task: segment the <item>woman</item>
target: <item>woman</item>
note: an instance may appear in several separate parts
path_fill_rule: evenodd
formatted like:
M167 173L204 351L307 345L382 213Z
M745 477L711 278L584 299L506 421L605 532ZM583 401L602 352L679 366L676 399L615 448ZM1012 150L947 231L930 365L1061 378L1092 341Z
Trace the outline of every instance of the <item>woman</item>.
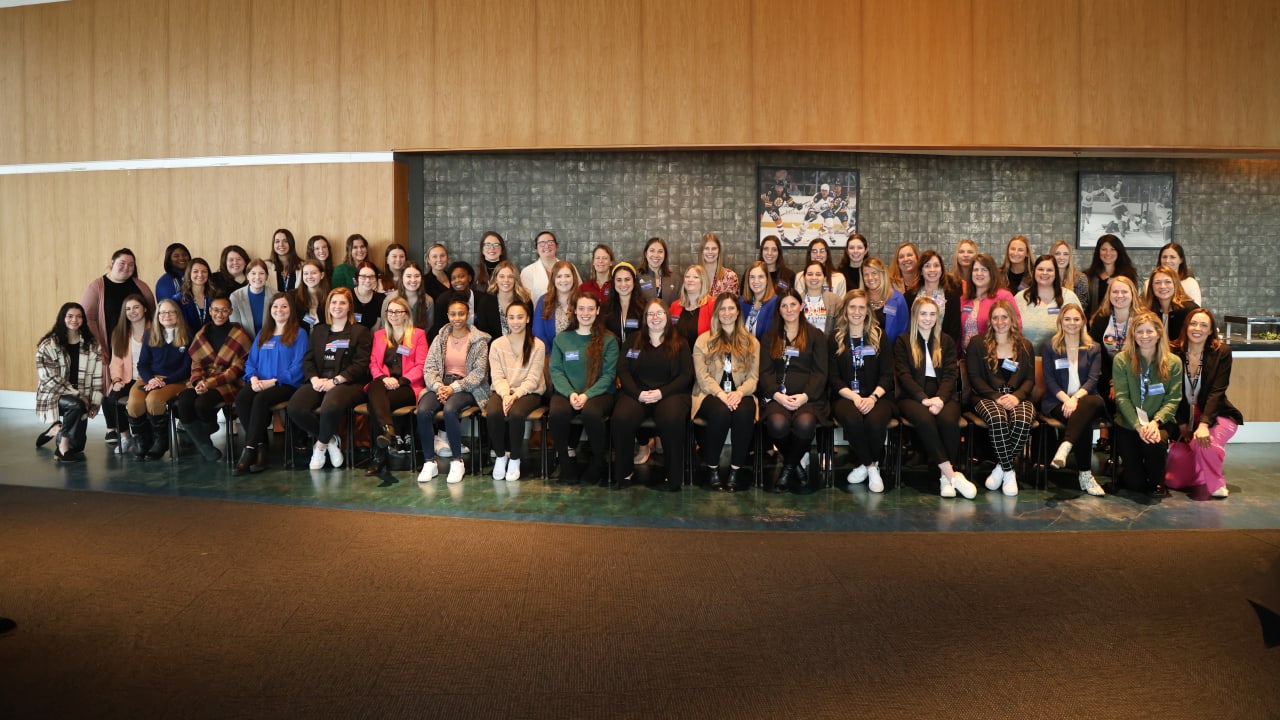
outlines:
M377 267L371 262L367 260L361 260L356 269L355 280L353 317L355 321L372 331L382 318L387 295L379 291L379 275Z
M834 327L841 298L831 291L824 292L824 287L830 287L830 280L826 277L823 263L809 262L804 269L803 306L804 320L827 336Z
M423 286L427 294L434 299L451 289L450 272L449 274L450 260L448 250L443 244L437 243L429 248L426 255L427 267L423 274Z
M419 483L430 482L439 472L435 457L434 436L434 418L437 411L443 411L445 429L452 460L446 482L452 485L462 481L466 473L462 447L460 413L468 407L485 405L489 396L489 386L487 382L490 335L470 325L468 321L469 309L467 303L455 298L446 308L448 323L438 334L431 344L424 366L424 390L419 399L417 409L417 423L425 457L424 465L418 477Z
M1019 494L1014 463L1028 440L1036 412L1030 398L1035 382L1035 355L1031 344L1022 335L1014 321L1015 309L1007 300L998 300L991 307L987 331L972 340L966 353L967 373L972 389L974 411L987 425L991 447L995 454L996 463L985 482L988 490L1001 489L1004 495L1013 496Z
M1057 330L1057 321L1062 309L1069 304L1080 305L1080 300L1073 290L1065 288L1058 273L1058 265L1053 255L1041 255L1032 263L1031 282L1029 286L1016 294L1016 308L1021 321L1021 333L1035 348L1045 343Z
M332 287L346 287L354 290L357 286L357 278L359 265L368 260L368 241L360 234L351 234L346 241L346 252L344 262L333 269Z
M83 293L80 302L85 310L89 332L96 338L111 337L118 321L122 316L122 309L126 298L138 293L149 312L155 308L155 299L150 288L142 281L137 278L136 261L133 252L127 248L121 248L114 253L106 273L90 282Z
M952 275L961 283L962 287L967 287L970 281L973 262L980 253L978 246L972 239L962 239L957 244L954 254Z
M833 396L832 411L844 432L853 462L853 468L847 476L847 482L851 485L867 481L869 490L874 493L884 492L884 484L877 464L885 445L888 425L893 415L892 402L886 398L893 386L893 356L888 342L871 312L865 291L857 288L846 295L839 310L833 339L829 383Z
M1064 468L1069 457L1074 457L1081 490L1093 496L1103 496L1104 491L1092 476L1091 467L1092 460L1090 438L1094 423L1106 418L1106 405L1099 392L1102 360L1102 347L1084 331L1085 317L1083 309L1077 304L1066 304L1057 316L1056 332L1041 348L1045 393L1041 400L1041 413L1065 424L1064 436L1051 461L1053 468Z
M763 419L768 436L782 456L782 469L773 486L774 492L786 492L793 482L802 489L808 483L798 465L811 445L819 424L826 421L828 409L826 389L829 357L825 333L803 321L802 312L804 302L798 293L793 289L779 295L777 319L762 341L759 393L764 400Z
M728 292L737 295L740 290L740 282L736 273L731 269L725 266L722 255L722 245L717 235L713 233L707 233L702 236L702 249L701 254L702 264L706 271L709 282L708 289L708 294L713 297L717 296L721 293Z
M341 467L344 458L338 433L341 423L350 409L365 399L363 389L370 377L371 336L367 328L355 322L350 313L354 304L351 291L345 288L337 288L327 294L325 322L315 326L309 337L308 348L303 358L304 381L288 402L288 418L314 439L309 467L313 470L324 469L326 456L334 468Z
M1121 458L1123 484L1128 490L1163 495L1170 438L1177 434L1177 408L1183 397L1183 370L1181 360L1169 351L1169 342L1158 316L1144 309L1134 315L1123 349L1116 355L1113 372L1116 408L1114 434L1117 456Z
M1092 339L1101 344L1104 354L1100 379L1100 393L1108 403L1108 409L1114 412L1114 392L1112 377L1114 359L1125 345L1131 325L1131 317L1142 309L1137 303L1137 292L1133 282L1128 277L1119 277L1109 285L1109 289L1089 323L1089 333Z
M1219 340L1215 319L1208 309L1198 308L1190 312L1183 327L1183 333L1175 350L1184 367L1183 398L1178 407L1176 418L1179 425L1179 440L1170 444L1166 483L1170 488L1189 489L1200 487L1213 498L1226 498L1229 494L1222 471L1226 445L1243 422L1242 415L1226 396L1231 379L1232 355L1230 348Z
M272 287L282 292L291 292L299 287L301 280L300 268L304 259L297 255L295 239L291 231L281 227L273 233L272 248L268 256L273 271L272 276L273 282Z
M261 260L254 260L249 265L245 274L247 285L236 290L231 294L232 317L231 322L238 324L253 336L264 326L269 316L269 283L270 273L265 262Z
M1051 247L1050 253L1053 257L1058 270L1060 282L1064 290L1070 290L1075 293L1081 304L1085 317L1089 315L1091 308L1084 304L1089 300L1088 287L1088 277L1078 269L1074 260L1074 255L1071 245L1063 240L1055 240Z
M789 289L795 286L795 272L787 267L781 251L781 242L777 235L768 235L761 242L757 261L764 263L769 282L778 291Z
M485 416L493 451L496 457L492 474L493 480L518 481L521 477L521 464L524 446L524 432L529 414L539 407L546 389L545 373L546 351L542 341L534 337L530 329L532 311L524 301L517 299L506 306L504 319L508 332L490 344L489 363L492 390L485 408Z
M495 231L489 230L484 233L481 238L480 255L476 268L477 272L475 282L482 288L490 286L495 272L502 263L511 263L505 241L501 235Z
M553 283L554 268L559 261L557 256L558 248L558 241L554 233L544 230L535 237L535 247L537 254L535 261L521 270L520 276L522 285L529 290L531 297L540 298L548 292ZM535 319L537 314L535 309Z
M751 480L747 465L757 414L757 390L761 363L760 343L743 325L741 312L734 298L728 294L717 297L710 330L698 337L693 350L693 366L695 373L691 410L692 415L706 422L701 460L708 473L708 488L733 492L749 487ZM726 439L731 440L731 461L727 478L721 480L719 462ZM681 485L668 475L668 489L679 490Z
M325 279L332 285L334 270L334 265L330 243L324 235L314 235L307 241L306 258L316 260L320 263L323 269Z
M490 274L487 291L496 298L500 314L501 334L505 336L510 330L506 316L506 310L514 301L531 306L531 299L527 291L520 283L518 268L508 260L504 260L497 265Z
M683 285L678 299L670 305L670 315L672 322L676 324L678 332L683 335L688 344L696 343L696 337L710 329L711 309L707 306L711 299L709 274L702 265L691 265L685 272Z
M1184 293L1199 306L1203 304L1201 287L1187 264L1183 247L1179 243L1169 242L1161 248L1158 255L1158 264L1170 268L1176 272Z
M109 431L117 434L118 443L115 454L126 455L137 448L130 433L127 413L121 408L120 400L128 397L138 373L137 364L152 325L152 315L141 294L132 294L126 300L121 311L121 316L111 336L108 357L107 394L102 406Z
M1150 274L1142 300L1144 306L1159 315L1166 328L1169 338L1181 338L1184 320L1190 312L1199 307L1197 303L1187 296L1174 269L1162 265L1156 267Z
M408 301L403 298L395 298L386 304L383 327L373 332L371 344L370 369L371 378L365 389L369 414L370 445L375 449L365 476L379 475L386 470L389 462L388 449L397 445L398 438L393 423L393 411L399 408L414 406L424 390L424 367L429 347L425 331L414 326Z
M981 254L974 259L971 270L970 279L961 303L961 344L958 348L966 349L973 338L986 333L991 308L998 300L1004 300L1014 307L1014 322L1021 327L1021 317L1017 313L1015 300L1011 293L1000 285L1003 276L991 255Z
M233 407L236 396L243 384L242 377L252 338L244 328L230 321L232 311L230 299L220 297L214 299L209 308L210 322L202 327L192 340L188 353L191 359L191 367L187 387L177 396L176 409L185 431L204 459L211 462L222 458L222 453L212 444L210 437L218 428L217 412L221 407Z
M630 337L640 332L644 324L644 309L647 303L641 294L636 293L638 272L630 263L624 261L617 264L612 271L611 294L604 303L604 321L607 329L617 337L621 345L627 345Z
M913 303L909 332L894 343L894 365L897 383L897 405L900 414L914 429L929 463L936 465L940 471L940 496L946 498L955 497L957 493L968 499L976 498L976 487L960 472L954 469L953 462L959 456L961 408L955 397L957 388L958 364L954 343L939 330L937 305L930 298L921 296Z
M556 261L552 273L554 295L550 292L539 298L534 310L533 331L536 337L542 341L545 347L550 348L556 336L568 328L572 321L574 313L573 297L577 293L580 283L579 277L575 266L567 261Z
M642 297L648 299L655 297L662 300L666 306L678 296L680 285L669 264L669 254L665 240L659 237L652 237L645 244L638 272L639 290Z
M234 475L262 472L267 466L266 433L272 417L272 407L289 401L303 381L303 361L309 345L307 331L299 326L287 293L278 291L270 298L268 319L252 345L245 364L245 383L236 397L237 415L245 431L245 447L233 471Z
M836 272L830 256L829 245L819 236L810 242L808 248L806 263L818 262L823 265L825 276L831 281L826 290L834 292L838 297L842 297L845 291L845 284L843 275Z
M867 292L869 307L876 316L876 322L884 331L887 343L893 343L909 326L908 309L903 295L895 291L889 282L888 273L884 263L877 258L867 258L863 264L863 288Z
M611 270L615 262L613 250L608 245L600 244L593 249L589 279L581 283L581 290L596 296L602 305L607 304L611 290L612 275Z
M1097 241L1090 266L1085 273L1088 279L1088 302L1090 308L1099 308L1103 302L1112 279L1116 277L1125 277L1137 288L1137 272L1125 249L1121 240L1113 234L1103 234Z
M313 258L303 262L301 273L302 284L290 294L300 324L307 329L309 334L314 334L316 327L322 324L330 289L321 263Z
M38 381L36 393L36 410L42 421L49 422L49 427L36 438L36 448L56 438L55 457L58 461L82 461L88 421L97 415L103 401L102 354L98 341L87 329L85 309L76 302L63 303L52 329L39 340L36 352L36 366Z
M1022 235L1018 235L1011 238L1007 244L1004 259L1000 267L1005 279L1004 286L1009 289L1011 293L1016 293L1031 286L1032 280L1029 276L1027 263L1030 256L1029 239Z
M380 276L382 292L387 293L397 289L401 280L401 274L408 264L407 248L399 243L392 243L386 249L384 255L384 265Z
M426 291L424 285L424 274L422 268L415 262L410 261L402 268L396 288L385 294L385 303L397 297L403 298L408 301L411 308L414 327L428 329L432 327L434 316L434 303L432 298Z
M229 297L234 291L246 286L247 280L245 273L251 259L247 251L239 245L231 245L224 248L221 253L219 269L209 280L213 297Z
M938 306L942 333L952 338L958 344L960 340L961 328L960 312L962 291L961 283L945 271L941 257L935 250L925 250L920 259L920 281L912 292L904 293L904 301L909 308L920 295L932 298Z
M635 447L640 424L647 418L654 421L663 445L667 482L680 483L684 475L686 436L691 409L691 393L694 375L692 349L672 327L661 301L655 298L644 303L645 331L632 334L625 353L618 361L617 377L620 387L610 421L614 447L615 467L613 482L620 487L629 486L633 475Z
M749 266L746 273L746 282L741 301L741 310L747 332L758 340L764 336L772 325L776 312L777 296L775 284L770 280L765 261L756 261ZM714 325L715 315L711 321Z
M142 348L138 363L138 379L130 391L126 407L129 418L130 431L137 445L135 455L137 459L159 460L169 449L169 432L168 403L182 391L190 374L191 358L187 351L190 337L177 303L171 299L160 301L156 313L156 321L153 325L147 342Z
M157 280L155 286L155 292L157 301L165 299L179 299L181 292L181 288L191 256L189 251L183 243L171 243L166 249L163 262L164 272Z
M842 256L838 271L845 280L846 291L861 288L862 275L861 268L868 255L869 245L865 237L859 233L855 232L850 234L846 242L845 251Z
M913 290L919 281L919 260L920 252L914 244L909 242L900 244L895 251L893 263L889 266L889 278L892 285L895 290L905 295L908 290Z
M189 261L179 294L175 299L179 302L184 322L190 331L195 332L209 320L209 309L213 294L209 281L212 274L210 266L203 258L194 258Z
M580 479L588 485L597 483L604 468L607 444L606 420L614 404L616 370L619 352L616 339L598 322L599 302L594 296L579 291L573 296L574 318L568 329L555 336L550 357L550 375L553 389L549 414L550 430L559 456L560 482L575 486ZM590 463L580 476L575 456L570 456L571 419L579 416L592 449Z

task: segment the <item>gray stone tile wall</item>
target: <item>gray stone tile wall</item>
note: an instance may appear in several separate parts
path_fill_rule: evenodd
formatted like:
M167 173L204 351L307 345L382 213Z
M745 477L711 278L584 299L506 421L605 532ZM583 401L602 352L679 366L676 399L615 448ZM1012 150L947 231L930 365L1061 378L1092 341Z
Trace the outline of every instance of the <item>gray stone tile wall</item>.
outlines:
M1250 160L1029 158L746 151L742 152L620 152L427 155L424 164L424 243L445 242L454 257L476 262L480 233L491 228L503 233L516 264L523 266L535 257L532 241L538 231L551 228L561 240L560 255L586 269L595 243L608 243L622 259L637 260L644 242L654 234L666 238L679 267L694 261L702 233L715 231L723 240L729 264L740 271L756 254L756 165L849 168L860 171L859 229L872 242L872 253L886 260L901 241L939 250L948 261L958 239L972 238L998 259L1009 236L1026 234L1039 254L1059 237L1075 244L1077 171L1175 172L1176 176L1175 238L1186 247L1189 263L1203 287L1207 304L1219 313L1280 313L1280 262L1274 245L1280 234L1280 161ZM1134 261L1144 273L1154 264L1156 250L1135 250ZM789 249L788 260L794 267L804 253ZM1087 264L1091 250L1078 250L1077 263Z

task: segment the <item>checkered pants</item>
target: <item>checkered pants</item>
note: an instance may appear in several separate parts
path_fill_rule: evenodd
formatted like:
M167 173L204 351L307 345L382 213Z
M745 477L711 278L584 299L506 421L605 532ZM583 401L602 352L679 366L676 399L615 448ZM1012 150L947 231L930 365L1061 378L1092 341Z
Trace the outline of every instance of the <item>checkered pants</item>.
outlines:
M984 398L976 401L974 411L987 423L991 443L1001 468L1006 472L1014 469L1013 463L1027 441L1035 414L1034 405L1029 401L1022 401L1012 410L1005 410L996 401Z

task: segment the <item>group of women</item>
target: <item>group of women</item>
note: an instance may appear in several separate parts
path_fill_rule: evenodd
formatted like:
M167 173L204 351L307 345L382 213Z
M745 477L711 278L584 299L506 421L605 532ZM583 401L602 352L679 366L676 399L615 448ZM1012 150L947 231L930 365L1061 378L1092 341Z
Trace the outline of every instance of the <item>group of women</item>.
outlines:
M628 484L652 447L664 452L668 484L678 488L686 464L684 438L690 417L701 426L696 463L710 488L734 492L745 487L752 435L758 422L782 463L772 488L782 492L806 482L802 462L819 427L834 419L844 430L854 465L847 481L883 492L879 462L889 421L898 416L914 431L918 449L939 472L940 495L974 497L978 489L958 469L962 411L969 408L989 430L993 468L983 484L1010 496L1019 492L1015 466L1039 411L1065 425L1053 466L1075 465L1083 492L1104 494L1091 472L1091 436L1096 422L1109 419L1126 487L1140 491L1197 486L1224 498L1223 447L1243 419L1226 398L1232 362L1178 244L1168 244L1140 290L1136 270L1119 238L1103 235L1083 273L1063 240L1037 258L1023 235L1009 240L1000 263L968 239L958 243L949 270L940 253L904 243L884 262L872 256L865 236L853 234L836 264L824 240L814 240L798 273L787 266L778 237L767 237L741 276L730 268L719 237L704 235L695 264L675 273L663 238L645 242L638 265L619 260L606 244L594 247L587 274L558 256L558 239L547 230L533 238L538 258L522 269L511 262L501 234L485 232L475 264L451 260L443 244L427 248L425 269L393 243L375 265L362 235L347 238L345 261L336 265L327 238L312 236L302 259L287 228L274 232L267 260L254 260L238 245L223 250L216 270L178 243L168 247L155 293L137 277L134 253L123 248L77 303L66 304L38 351L40 413L52 424L36 443L58 439L57 458L75 460L84 444L84 424L102 407L116 451L156 459L167 453L170 406L206 460L221 455L210 441L219 408L234 407L247 435L237 474L266 468L266 430L279 410L312 441L310 468L344 464L339 425L354 405L367 402L373 455L368 474L385 472L390 448L402 440L393 411L414 405L425 460L418 479L427 483L439 473L433 436L439 412L449 456L448 482L463 480L461 417L470 406L483 411L496 457L493 478L518 481L528 415L545 404L563 483ZM583 433L593 449L583 463L574 451ZM606 466L610 437L615 451L611 473ZM719 461L727 442L731 454L727 469Z

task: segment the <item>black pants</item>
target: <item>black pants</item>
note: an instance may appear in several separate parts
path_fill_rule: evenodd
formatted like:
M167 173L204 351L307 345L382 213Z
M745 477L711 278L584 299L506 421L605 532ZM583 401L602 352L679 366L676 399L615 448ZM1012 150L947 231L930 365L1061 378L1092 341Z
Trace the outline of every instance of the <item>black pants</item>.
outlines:
M245 430L246 438L246 447L259 447L265 443L267 428L271 421L271 408L280 403L288 401L296 391L295 387L287 385L277 385L257 393L247 383L237 395L235 403L238 417Z
M337 435L344 415L364 398L364 391L357 384L345 384L339 385L324 393L317 392L307 380L288 401L288 416L295 424L319 442L328 442Z
M833 402L833 412L842 429L855 463L861 465L870 465L879 461L883 453L888 425L892 418L892 407L889 400L882 398L876 401L870 412L864 416L850 399L838 396Z
M706 396L700 405L698 414L707 424L704 437L702 463L707 466L718 466L721 453L727 438L731 440L731 465L735 467L745 467L751 447L756 420L757 400L752 396L744 396L736 409L732 412L718 397Z
M1051 417L1065 423L1064 440L1073 444L1072 453L1078 471L1090 470L1092 466L1091 434L1094 422L1105 415L1105 403L1101 397L1094 395L1088 395L1077 400L1077 408L1069 418L1063 418L1061 404L1052 411Z
M387 389L382 378L376 378L368 385L367 404L370 419L369 432L371 443L381 434L383 426L392 424L394 410L403 407L416 405L416 393L408 381L401 379L398 387L392 391ZM423 439L425 443L431 439Z
M615 462L615 478L619 480L626 478L634 472L634 456L638 428L645 419L653 418L662 439L666 473L669 481L678 482L683 476L685 465L685 451L691 407L691 397L687 394L677 394L663 398L657 403L643 404L628 395L618 395L610 421L614 444Z
M793 412L786 409L776 402L770 402L765 405L763 416L766 432L781 454L784 465L797 465L809 449L816 434L818 422L818 410L810 403L803 404Z
M1167 436L1159 442L1152 444L1144 442L1136 431L1113 425L1113 443L1123 468L1121 479L1124 487L1129 490L1137 492L1148 492L1164 484L1169 445ZM1161 426L1168 433L1169 428Z
M509 453L512 460L521 460L524 447L524 431L527 421L528 415L541 405L542 395L526 395L517 399L505 415L502 409L503 399L495 394L491 394L485 408L486 422L493 451L499 458Z
M62 425L57 437L69 439L69 452L79 452L83 450L86 444L86 434L88 418L88 407L84 398L76 395L61 395L58 401L58 406Z
M203 395L197 394L193 388L188 388L178 395L176 402L176 406L179 419L185 423L189 423L193 421L216 424L218 410L223 403L222 395L214 390L208 390Z
M105 417L107 427L112 430L128 430L128 417L124 407L120 401L128 398L133 385L136 379L124 385L121 389L109 393L103 398L102 411Z
M549 414L549 423L561 466L565 468L571 461L568 454L571 444L571 421L574 416L579 416L592 450L592 467L599 467L606 452L608 440L606 422L616 399L613 394L607 393L589 399L581 410L574 410L566 397L555 392L551 399Z
M961 407L954 401L947 401L938 415L934 415L917 400L906 398L898 399L898 406L901 416L912 424L929 463L933 465L940 465L945 462L956 462L959 452Z

